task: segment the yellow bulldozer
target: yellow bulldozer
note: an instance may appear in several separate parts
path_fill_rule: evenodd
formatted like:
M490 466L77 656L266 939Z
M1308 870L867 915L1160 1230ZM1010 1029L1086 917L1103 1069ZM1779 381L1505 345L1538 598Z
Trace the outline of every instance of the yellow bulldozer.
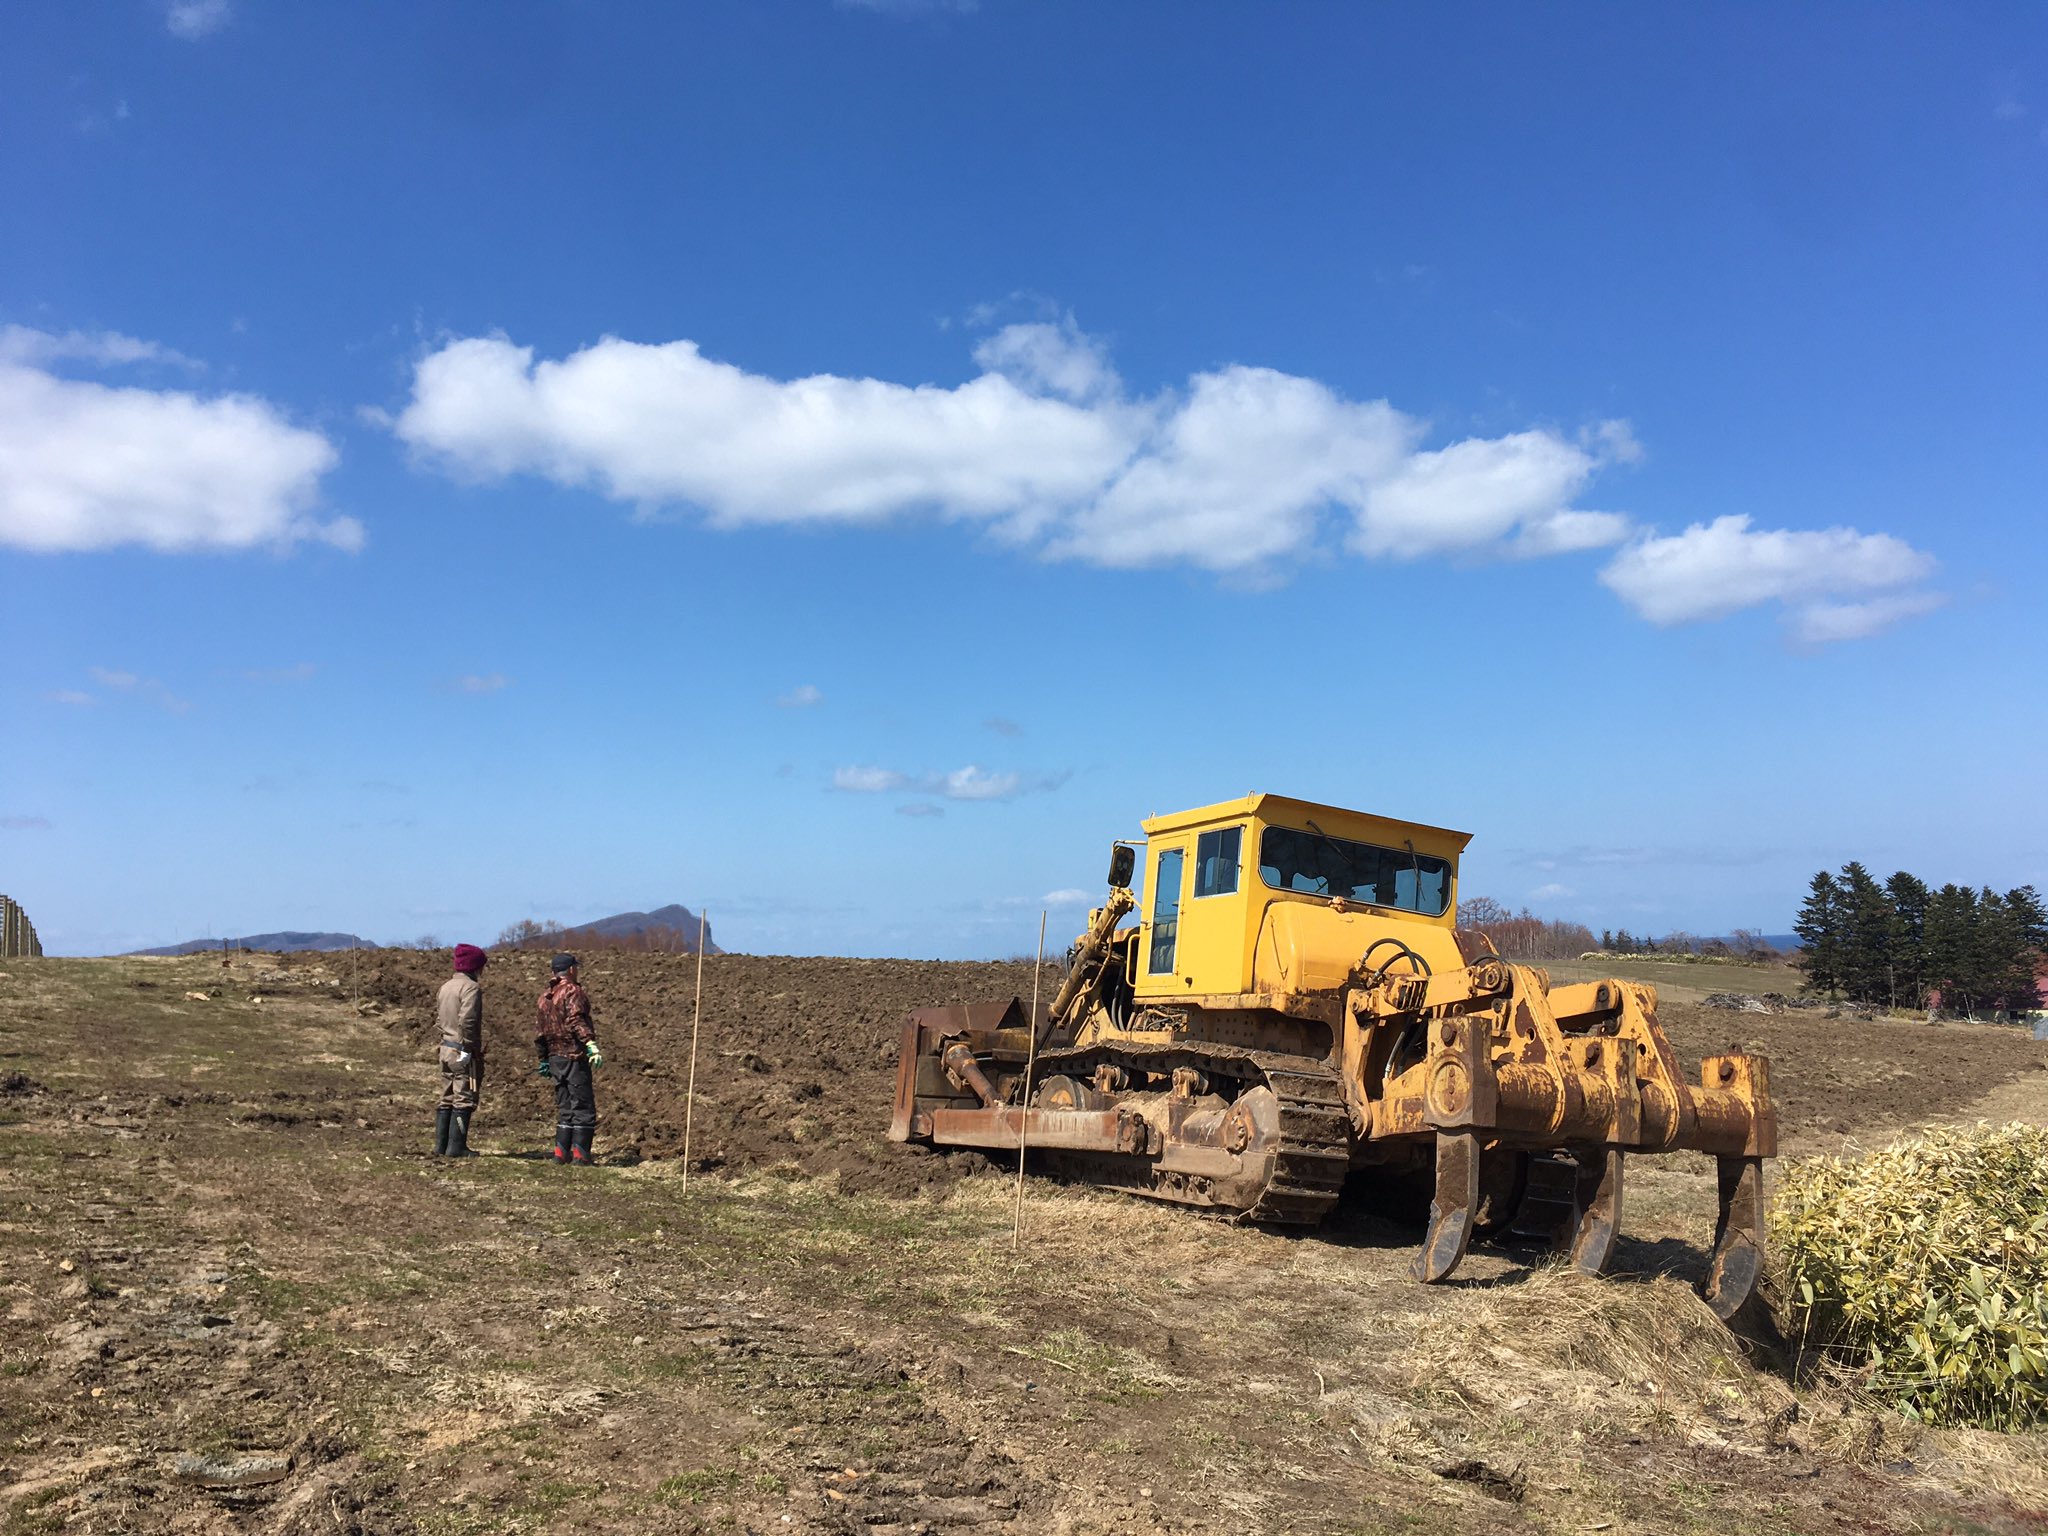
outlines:
M1119 841L1112 850L1108 895L1074 945L1063 982L1036 1019L1018 1002L919 1009L905 1023L890 1137L934 1146L1029 1150L1034 1169L1255 1222L1316 1226L1354 1173L1392 1185L1434 1172L1427 1228L1413 1271L1425 1283L1449 1277L1475 1236L1547 1240L1593 1274L1607 1268L1619 1239L1625 1153L1697 1150L1717 1157L1719 1206L1715 1246L1701 1292L1720 1317L1732 1319L1754 1294L1762 1259L1762 1161L1777 1149L1766 1059L1742 1053L1707 1057L1698 1083L1687 1083L1657 1022L1654 988L1619 978L1553 986L1545 970L1507 961L1481 933L1457 928L1457 863L1470 835L1265 793L1144 821L1147 888L1133 894L1139 847Z

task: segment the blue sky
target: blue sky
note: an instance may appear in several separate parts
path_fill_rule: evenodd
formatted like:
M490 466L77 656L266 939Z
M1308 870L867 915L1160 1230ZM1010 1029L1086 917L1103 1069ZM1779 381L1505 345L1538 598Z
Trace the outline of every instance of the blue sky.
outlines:
M687 901L739 949L953 957L1028 952L1043 905L1061 942L1098 888L1109 842L1148 815L1265 788L1472 830L1462 892L1632 930L1785 928L1811 871L1853 858L1938 881L2048 885L2041 796L2048 304L2048 14L2035 7L1412 8L869 3L385 5L30 1L0 23L0 878L59 953L292 926L487 941L506 923Z

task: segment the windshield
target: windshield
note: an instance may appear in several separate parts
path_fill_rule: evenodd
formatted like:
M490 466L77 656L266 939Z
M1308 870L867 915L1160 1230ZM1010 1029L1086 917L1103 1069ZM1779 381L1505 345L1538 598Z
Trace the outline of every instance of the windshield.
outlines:
M1449 904L1451 865L1444 859L1342 839L1311 831L1272 826L1264 831L1260 845L1260 876L1267 886L1280 890L1334 897L1440 917Z

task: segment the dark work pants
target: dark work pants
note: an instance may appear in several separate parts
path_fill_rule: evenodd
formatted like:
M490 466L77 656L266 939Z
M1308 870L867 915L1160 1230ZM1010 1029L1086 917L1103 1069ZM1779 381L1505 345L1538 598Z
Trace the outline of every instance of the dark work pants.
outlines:
M587 1058L579 1054L575 1056L550 1056L549 1063L557 1103L558 1129L594 1128L597 1123L592 1072Z

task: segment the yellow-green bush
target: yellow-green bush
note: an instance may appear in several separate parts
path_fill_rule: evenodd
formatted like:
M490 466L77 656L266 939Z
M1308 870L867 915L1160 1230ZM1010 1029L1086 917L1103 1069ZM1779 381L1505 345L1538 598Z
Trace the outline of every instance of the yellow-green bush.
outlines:
M1771 1215L1772 1234L1787 1271L1794 1337L1863 1370L1871 1387L1923 1422L2017 1428L2048 1420L2048 1131L2015 1123L2004 1128L1940 1129L1858 1161L1821 1157L1783 1170Z

